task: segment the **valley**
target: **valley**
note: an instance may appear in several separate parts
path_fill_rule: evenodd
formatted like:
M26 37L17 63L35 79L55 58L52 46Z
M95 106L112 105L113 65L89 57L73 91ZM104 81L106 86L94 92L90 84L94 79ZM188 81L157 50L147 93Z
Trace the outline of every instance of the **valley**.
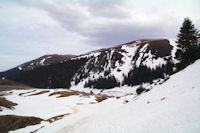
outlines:
M15 90L1 91L1 94L8 100L18 104L12 109L4 108L0 113L1 116L10 115L35 117L43 120L38 124L15 130L14 133L31 132L36 132L41 133L50 132L67 132L74 133L83 131L86 132L128 132L132 131L139 132L167 132L171 131L179 133L183 132L196 132L200 131L199 126L200 111L199 108L200 90L199 92L200 83L198 79L199 73L200 75L198 68L200 64L199 59L196 62L182 71L170 76L168 80L156 80L151 84L143 84L143 87L150 90L139 94L136 91L139 86L132 87L124 86L106 90L72 87L70 90L66 89L39 89ZM101 101L97 102L97 97L102 96L107 96ZM96 128L98 125L98 131ZM190 82L190 84L186 83Z

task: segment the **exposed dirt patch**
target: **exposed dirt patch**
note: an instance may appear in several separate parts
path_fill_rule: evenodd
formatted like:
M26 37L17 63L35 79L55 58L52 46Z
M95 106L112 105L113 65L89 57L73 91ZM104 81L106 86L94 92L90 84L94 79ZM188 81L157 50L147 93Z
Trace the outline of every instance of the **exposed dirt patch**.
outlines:
M102 95L96 96L96 101L98 102L102 102L102 101L107 99L108 97L108 96L104 94Z
M10 95L14 92L10 91L0 91L0 96L3 96Z
M23 86L9 85L0 85L0 91L5 91L18 89L16 90L27 90L33 88L31 87Z
M5 79L0 79L0 85L9 85L22 86L27 86L27 85L20 83L9 80Z
M17 89L30 89L31 87L27 85L20 83L5 79L0 79L0 91L3 91Z
M50 92L49 90L44 90L46 91L42 91L32 94L31 94L27 96L39 95Z
M67 91L56 91L58 92L54 92L50 94L49 95L49 96L58 95L60 95L56 98L62 97L66 97L74 95L79 95L79 93L74 91L73 92Z
M158 40L150 41L149 43L149 47L147 47L151 50L152 54L159 56L157 57L162 57L170 55L172 48L172 47L169 42L168 40L164 39L162 40Z
M67 114L63 114L52 117L46 120L47 121L51 123L61 119L66 116L70 115L70 113L65 113Z
M31 90L33 91L23 92L25 93L20 93L19 96L23 96L23 95L31 93L36 91L38 90Z
M12 115L3 115L1 116L0 117L0 132L3 133L13 130L14 130L26 127L26 126L39 124L43 119L35 117L20 116Z
M10 101L3 97L0 97L0 106L8 108L10 109L14 109L13 105L14 106L18 105L18 104ZM1 107L0 107L0 111L1 111Z
M74 111L72 113L68 113L55 116L50 118L44 121L47 121L51 123L61 119L66 116L77 113L78 112L80 111L75 107L71 107L71 109Z

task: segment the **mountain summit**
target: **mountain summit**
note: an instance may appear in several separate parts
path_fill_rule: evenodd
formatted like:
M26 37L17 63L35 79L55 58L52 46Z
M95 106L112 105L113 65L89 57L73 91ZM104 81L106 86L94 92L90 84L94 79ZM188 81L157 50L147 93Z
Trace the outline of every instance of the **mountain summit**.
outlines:
M156 79L165 78L176 70L176 64L180 61L176 59L176 53L178 49L176 42L172 40L162 39L143 39L119 45L115 47L97 50L83 55L77 56L62 56L54 55L54 57L50 55L43 56L37 59L19 66L14 69L18 68L18 71L13 74L13 69L4 72L0 73L0 77L5 77L5 78L30 85L34 87L47 88L69 87L76 85L93 88L106 89L112 88L117 86L128 85L132 86L147 82L151 82ZM52 59L53 58L57 59L54 63Z

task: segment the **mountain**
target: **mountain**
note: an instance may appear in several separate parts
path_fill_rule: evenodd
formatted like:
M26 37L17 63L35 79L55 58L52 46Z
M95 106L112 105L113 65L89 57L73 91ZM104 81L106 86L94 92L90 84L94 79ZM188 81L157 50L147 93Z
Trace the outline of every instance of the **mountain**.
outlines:
M28 90L16 90L0 92L0 106L2 110L0 113L0 132L29 133L33 132L42 133L79 133L83 132L90 133L165 133L199 133L200 129L200 107L199 109L200 101L200 82L199 77L200 73L199 68L200 64L200 59L183 70L171 75L167 81L161 84L158 80L153 82L155 84L143 84L142 86L147 89L152 88L138 95L137 91L139 86L130 87L126 86L103 90L83 88L78 88L78 91L73 90L74 86L70 90L59 88L61 89L37 89L33 88ZM7 104L1 104L2 102Z
M159 78L163 78L167 75L172 73L175 69L175 64L179 62L175 57L176 52L178 48L176 43L172 40L162 39L155 40L151 39L147 39L141 40L131 42L107 49L103 49L90 53L89 55L93 54L95 56L89 59L85 65L81 67L73 77L72 81L72 85L82 84L86 87L103 88L111 88L122 85L126 84L131 85L135 85L139 84L143 82L151 82L155 79Z
M70 58L64 59L53 63L49 60L54 56L44 56L39 58L35 60L21 65L15 68L14 69L15 71L18 67L18 71L13 73L13 69L4 72L0 73L0 77L4 77L11 80L27 84L34 87L47 88L52 88L76 86L95 88L103 89L107 89L112 88L118 86L127 85L131 86L136 85L147 82L151 83L154 79L165 78L176 70L176 64L180 61L176 59L176 53L178 49L176 42L172 40L162 39L143 39L119 45L115 47L102 49L90 52L76 57L70 56Z
M54 54L50 55L45 55L38 58L25 63L20 65L15 68L12 69L18 69L19 71L23 71L32 70L38 67L50 65L56 63L62 62L66 60L70 59L77 56L73 55L63 55Z
M60 55L54 54L52 55L45 55L36 59L33 60L25 63L21 65L20 64L17 68L20 70L26 71L28 70L32 70L38 67L43 66L50 65L56 63L62 62L70 59L77 56L73 55Z
M26 71L30 71L40 67L42 66L46 66L51 65L56 63L60 63L64 61L68 60L74 57L77 57L74 55L63 55L53 54L51 55L45 55L38 58L22 64L16 67L6 71L0 73L0 77L5 77L9 79L16 76L21 74L22 73Z

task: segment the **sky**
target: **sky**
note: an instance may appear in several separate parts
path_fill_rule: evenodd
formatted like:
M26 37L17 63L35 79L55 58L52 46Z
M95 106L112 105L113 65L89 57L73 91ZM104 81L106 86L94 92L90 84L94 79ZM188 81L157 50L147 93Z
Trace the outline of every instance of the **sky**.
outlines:
M6 70L46 54L70 54L79 55L94 50L102 48L109 47L125 43L131 41L146 38L172 38L176 39L176 35L177 35L184 19L184 18L189 17L195 25L195 27L200 31L200 0L150 0L152 1L144 0L112 0L0 0L0 71Z

